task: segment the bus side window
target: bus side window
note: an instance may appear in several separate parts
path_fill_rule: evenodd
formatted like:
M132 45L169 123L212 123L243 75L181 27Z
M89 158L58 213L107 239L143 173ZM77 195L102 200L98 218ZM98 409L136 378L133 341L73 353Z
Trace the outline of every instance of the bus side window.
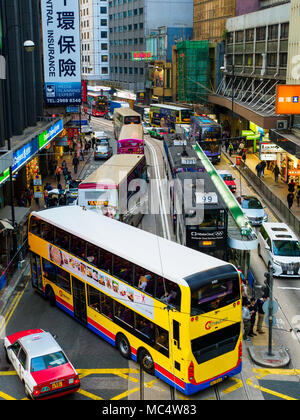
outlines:
M100 268L99 263L99 248L92 244L88 243L87 242L86 258L88 262L94 265L99 268Z
M38 236L40 236L41 230L41 220L36 217L31 217L30 224L30 232Z
M136 315L136 319L135 326L136 330L140 332L143 336L146 336L149 340L154 341L155 339L155 326L152 322L145 318L137 314Z
M56 228L55 231L55 237L54 244L63 249L67 251L69 251L69 234L66 232L58 228Z
M134 323L134 315L132 310L125 306L117 302L115 302L115 317L119 319L121 321L132 327L133 327Z
M102 266L100 268L110 274L112 273L112 255L110 252L101 249L100 253L101 263L98 265Z
M88 303L89 307L90 307L98 312L100 312L100 292L92 286L88 285L88 290L87 288L88 296Z
M43 274L46 279L54 283L56 283L56 266L49 261L43 258L42 264L43 268Z
M127 282L128 283L132 284L132 263L129 262L118 256L114 255L113 262L113 275Z
M113 300L109 297L102 293L101 292L100 299L101 313L110 319L113 319Z
M71 293L70 274L64 270L59 267L56 267L57 276L56 279L58 287L62 288L65 291L70 294L72 294Z
M155 275L149 271L143 268L136 265L135 267L134 286L138 288L138 289L151 295L154 295L154 289Z
M41 237L45 240L52 243L54 242L54 227L45 222L42 222L41 227Z
M156 326L156 343L159 350L159 347L162 347L168 350L169 348L169 335L168 331L158 326Z
M76 256L84 260L86 259L86 242L83 240L77 237L71 235L70 248L70 252Z

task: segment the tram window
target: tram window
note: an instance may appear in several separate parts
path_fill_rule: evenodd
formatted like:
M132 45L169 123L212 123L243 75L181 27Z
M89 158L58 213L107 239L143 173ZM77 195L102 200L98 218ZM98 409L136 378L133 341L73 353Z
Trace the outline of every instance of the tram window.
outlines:
M70 274L64 270L59 267L56 267L57 277L56 281L57 285L65 291L70 294L71 292L70 278Z
M49 242L53 243L54 239L54 227L49 224L45 222L42 222L41 225L41 237L45 240Z
M121 321L132 327L133 327L134 321L134 316L132 310L125 306L121 304L116 302L115 305L115 317L119 319Z
M71 236L70 249L71 253L80 258L85 260L86 258L86 249L85 251L86 246L86 242L83 240L79 238L72 235Z
M41 220L35 217L31 217L30 226L30 232L38 236L40 236L41 230Z
M132 282L132 263L131 263L124 259L118 256L114 255L113 264L113 275L131 284Z
M68 251L69 249L69 234L66 232L58 228L56 228L55 231L55 239L54 241L55 245L56 245L61 248Z
M212 228L216 228L217 226L217 216L214 214L210 214L206 212L204 216L204 219L201 225L199 226L203 227Z
M109 297L102 293L101 293L100 297L101 309L101 313L107 317L111 319L113 319L113 300Z
M144 336L150 340L153 341L155 340L155 326L152 322L145 318L137 314L136 315L136 321L135 326L136 324L136 330L142 334Z
M88 305L93 309L98 312L100 312L100 292L92 286L88 285L88 290L87 288L88 294Z
M134 286L138 288L138 289L151 295L154 295L154 289L155 275L148 270L139 266L135 266Z
M88 243L87 242L86 258L88 262L96 266L97 267L99 267L99 248L92 244Z

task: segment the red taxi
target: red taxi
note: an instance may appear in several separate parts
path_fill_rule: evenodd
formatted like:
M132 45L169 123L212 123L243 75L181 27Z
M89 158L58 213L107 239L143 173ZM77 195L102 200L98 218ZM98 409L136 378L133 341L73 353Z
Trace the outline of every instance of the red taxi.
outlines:
M236 191L236 187L235 178L233 178L232 174L228 171L224 170L221 170L217 171L221 178L223 179L225 183L232 193L235 193Z
M51 334L40 329L33 329L16 333L4 338L4 347L8 362L12 363L13 366L25 387L25 393L28 398L36 400L39 399L48 399L76 392L80 386L79 376L59 345Z

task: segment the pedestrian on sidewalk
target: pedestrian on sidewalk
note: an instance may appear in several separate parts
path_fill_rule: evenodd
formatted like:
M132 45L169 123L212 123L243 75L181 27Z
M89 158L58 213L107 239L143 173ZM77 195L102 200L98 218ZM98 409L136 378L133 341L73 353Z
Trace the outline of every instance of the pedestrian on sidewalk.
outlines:
M276 164L274 169L273 170L274 175L275 179L275 182L278 182L278 178L279 176L280 170L277 164Z
M246 161L246 151L244 150L242 155L242 159L244 162L245 165Z
M298 185L297 188L296 196L297 200L297 206L300 207L300 185Z
M77 156L76 155L75 153L73 160L72 164L73 162L74 172L76 175L77 173L79 163L79 160Z
M265 314L263 310L263 304L266 302L267 298L264 294L262 297L257 300L257 312L258 316L257 327L257 331L259 334L263 334L265 333L262 328L264 320Z
M266 167L267 166L266 161L262 161L261 164L261 176L265 177L264 176L264 172Z
M251 313L249 307L250 309L250 301L248 301L244 303L246 304L242 307L242 315L244 331L243 334L243 339L248 342L251 341L249 337L249 336L251 329Z
M260 179L262 172L261 162L257 164L255 168L257 175Z
M250 300L250 305L249 309L251 314L251 326L249 334L250 337L256 336L258 334L254 333L254 327L256 319L257 307L257 303L255 298L253 296Z
M47 209L49 206L48 200L49 196L49 194L47 188L48 187L45 187L43 192L44 200L44 204Z
M61 182L60 181L61 174L62 170L60 166L58 164L55 171L55 172L57 183Z
M229 155L231 158L234 149L233 146L232 142L231 141L228 147Z
M295 191L295 188L296 184L294 180L295 179L291 179L288 185L288 191L292 193L296 192Z
M287 196L288 209L289 208L290 210L293 204L294 198L294 194L291 192L289 192Z
M27 203L28 201L28 206L31 207L31 205L34 194L33 195L33 190L30 188L28 188L26 193Z

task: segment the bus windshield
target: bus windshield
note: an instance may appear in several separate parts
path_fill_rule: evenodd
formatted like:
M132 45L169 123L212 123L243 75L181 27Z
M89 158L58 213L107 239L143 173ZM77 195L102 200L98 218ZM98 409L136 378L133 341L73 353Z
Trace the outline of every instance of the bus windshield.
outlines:
M140 124L141 122L140 117L138 116L125 116L124 119L124 124Z
M239 299L239 282L237 278L236 279L216 280L212 282L201 287L197 290L192 293L191 302L191 314L194 315L206 313L220 308L225 306Z
M181 120L184 121L190 121L190 116L191 118L192 111L188 110L181 110Z

